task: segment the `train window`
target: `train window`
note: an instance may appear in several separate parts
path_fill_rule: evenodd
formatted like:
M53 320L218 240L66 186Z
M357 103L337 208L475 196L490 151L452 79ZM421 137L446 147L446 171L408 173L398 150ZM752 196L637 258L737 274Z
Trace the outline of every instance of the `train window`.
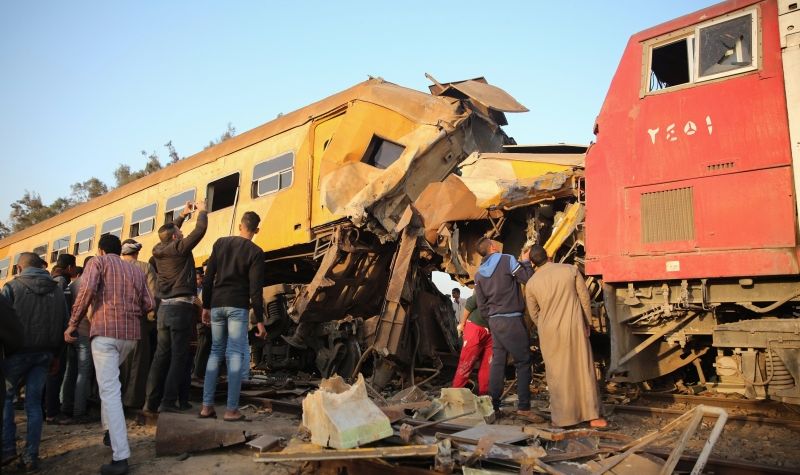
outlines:
M12 275L15 275L19 273L18 263L22 254L18 253L14 257L12 269Z
M693 38L689 37L670 43L652 48L651 54L649 91L656 91L682 84L692 82L692 72Z
M157 206L154 202L153 204L134 210L131 217L130 233L128 234L132 238L147 234L153 231L154 227Z
M183 209L187 201L195 201L196 189L191 189L173 196L168 199L166 203L166 209L164 223L165 224L173 222Z
M92 250L92 242L94 237L95 231L95 226L91 226L79 231L76 235L76 241L74 245L74 250L73 254L78 255L82 254L87 253Z
M10 260L9 258L4 258L6 259L0 260L0 279L4 279L8 277L9 272Z
M266 195L290 187L293 181L294 154L290 152L257 164L254 169L251 190L251 197L254 198Z
M238 197L239 183L239 173L235 173L209 183L207 187L207 201L208 211L212 212L232 206L236 203Z
M121 214L120 216L107 220L102 224L101 229L101 236L108 234L112 234L121 239L122 235L122 231L124 220L123 216Z
M45 243L34 248L32 252L38 255L43 261L47 261L48 245L49 244Z
M404 151L405 147L401 145L385 140L377 136L373 136L362 161L377 168L386 169L398 159Z
M63 254L68 252L70 241L70 236L65 236L54 241L50 258L50 263L55 263L59 255Z
M756 35L755 29L754 14L751 12L744 15L698 28L698 49L699 53L697 62L698 80L708 79L755 68L753 40Z
M757 34L757 10L751 10L745 13L737 13L735 17L726 16L677 32L685 37L666 43L654 38L649 49L649 75L645 79L646 92L654 92L685 84L694 84L699 82L754 70L757 66L756 42ZM674 38L675 33L670 35Z

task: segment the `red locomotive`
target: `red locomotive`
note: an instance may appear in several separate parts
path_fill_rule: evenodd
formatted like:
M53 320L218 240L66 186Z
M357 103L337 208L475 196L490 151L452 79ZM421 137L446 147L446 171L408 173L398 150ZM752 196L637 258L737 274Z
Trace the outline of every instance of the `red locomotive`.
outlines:
M665 375L688 365L703 382L717 390L800 403L800 266L798 240L798 197L794 184L800 180L800 9L796 0L736 0L722 3L640 32L629 40L595 125L596 140L586 156L586 272L602 278L612 351L609 376L622 381L638 382Z

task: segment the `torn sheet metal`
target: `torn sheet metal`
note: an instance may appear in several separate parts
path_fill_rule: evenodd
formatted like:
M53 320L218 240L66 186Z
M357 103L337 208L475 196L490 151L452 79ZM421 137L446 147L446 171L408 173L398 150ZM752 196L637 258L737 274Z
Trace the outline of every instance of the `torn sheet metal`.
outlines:
M523 427L515 425L485 424L487 425L479 425L466 430L454 433L453 436L470 439L474 439L478 440L489 435L497 443L508 443L510 444L524 440L530 437L527 433L523 431Z
M259 453L255 455L255 461L268 463L277 462L292 462L359 459L420 457L433 457L437 455L439 450L437 445L418 445L387 447L355 448L334 450L322 448L314 444L301 443L291 444L281 452Z
M452 420L452 424L470 426L470 427L494 421L495 415L490 396L478 396L474 394L467 388L441 388L441 393L440 397L433 400L433 404L430 411L420 411L419 415L423 418L433 420L439 420L474 411L474 414L457 418Z
M269 434L268 434L257 437L256 439L252 440L246 444L250 448L259 452L265 452L277 447L285 440L281 437Z
M268 428L265 424L253 422L235 424L218 419L199 419L193 414L185 414L164 412L159 414L155 439L155 450L157 456L174 455L185 453L192 453L245 443L247 439L259 433L268 433Z
M340 449L347 449L370 443L394 435L389 419L368 397L363 376L359 374L356 383L351 386L344 382L338 375L322 381L319 390L308 395L303 401L303 424L311 433L311 441L319 446Z

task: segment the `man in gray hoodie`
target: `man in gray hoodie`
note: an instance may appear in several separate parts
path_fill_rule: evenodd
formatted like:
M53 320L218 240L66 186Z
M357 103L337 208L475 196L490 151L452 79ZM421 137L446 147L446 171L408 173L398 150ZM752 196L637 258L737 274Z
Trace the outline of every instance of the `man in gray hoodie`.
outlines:
M14 420L13 399L22 382L26 384L25 406L27 421L26 448L21 465L28 471L38 469L38 457L43 423L42 396L47 374L54 356L60 352L64 343L63 334L68 318L68 309L62 289L41 266L42 260L34 253L26 252L21 254L17 265L22 272L4 286L2 294L12 304L22 326L24 335L22 349L4 360L2 364L6 379L4 409L2 459L4 463L16 458L15 438L17 429Z
M495 410L499 410L504 383L505 364L509 353L513 356L517 377L518 410L523 416L534 417L530 412L531 357L529 343L529 333L523 322L525 304L521 287L533 276L533 269L527 257L527 250L522 251L524 259L518 261L513 256L500 253L500 243L484 237L478 243L478 253L484 257L475 278L475 294L478 307L482 315L486 316L493 341L489 381L489 390Z

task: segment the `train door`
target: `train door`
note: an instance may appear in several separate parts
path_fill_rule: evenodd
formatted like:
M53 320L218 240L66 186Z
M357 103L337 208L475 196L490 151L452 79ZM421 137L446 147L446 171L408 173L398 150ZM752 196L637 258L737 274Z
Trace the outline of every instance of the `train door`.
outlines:
M321 171L326 170L326 164L337 163L343 159L325 153L335 138L336 131L345 116L346 108L343 107L320 119L312 127L313 143L311 194L311 228L333 221L337 218L325 205L325 201L320 191L320 181Z

